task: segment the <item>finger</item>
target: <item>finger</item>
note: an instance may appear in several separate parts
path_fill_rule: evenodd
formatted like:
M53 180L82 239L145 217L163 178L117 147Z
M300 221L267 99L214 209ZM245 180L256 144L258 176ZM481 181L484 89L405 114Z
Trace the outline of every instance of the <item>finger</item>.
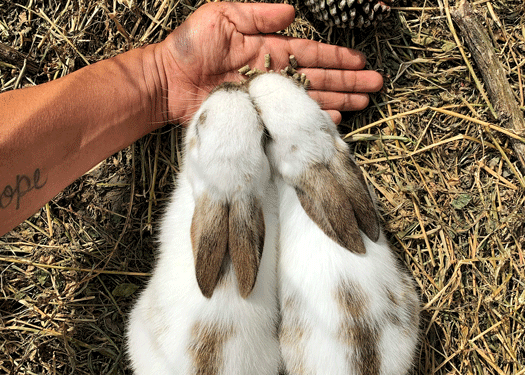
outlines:
M342 117L341 113L339 111L331 110L330 110L325 111L329 114L332 120L336 125L340 124Z
M290 25L294 19L295 13L293 6L284 4L271 4L259 3L255 4L243 3L216 3L216 5L221 7L220 10L236 28L240 33L245 34L273 33L283 29Z
M383 79L381 75L374 71L359 70L359 71L350 70L307 69L299 69L300 73L305 73L311 84L310 88L314 90L355 93L366 93L379 91L383 85Z
M306 67L318 67L334 69L355 70L359 70L365 68L366 59L364 54L358 51L338 46L325 44L320 42L305 39L289 38L289 53L295 56L299 66Z
M361 110L367 107L369 102L369 98L367 94L359 93L344 93L320 91L313 90L308 92L311 97L318 102L322 109L326 110L347 111L352 111Z

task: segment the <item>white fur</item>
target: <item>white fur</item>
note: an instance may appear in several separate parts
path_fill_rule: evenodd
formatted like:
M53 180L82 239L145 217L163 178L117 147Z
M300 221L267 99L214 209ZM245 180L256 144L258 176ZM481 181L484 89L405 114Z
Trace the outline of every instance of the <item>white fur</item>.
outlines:
M263 74L250 81L249 92L257 106L261 111L261 117L273 140L267 147L267 154L280 175L286 179L292 179L303 173L306 168L314 163L320 163L328 161L335 152L333 143L337 138L337 129L327 113L321 110L315 101L309 98L304 89L296 85L289 79L277 74ZM294 146L298 147L295 152L289 152ZM305 105L305 99L309 99Z
M192 329L196 323L216 325L231 333L224 346L219 374L235 374L244 375L261 374L276 375L280 357L277 336L278 305L276 291L276 248L277 224L276 187L269 179L269 165L262 149L262 130L247 93L240 91L228 92L220 90L213 93L204 103L195 116L186 135L186 152L183 168L178 179L178 185L168 206L160 230L160 254L152 277L131 313L127 334L129 355L136 375L195 374L193 359L189 350ZM263 202L265 229L265 242L255 287L247 299L241 298L232 266L227 271L227 280L217 287L209 300L203 296L196 281L194 258L191 245L190 230L196 199L205 191L216 199L227 199L237 194L244 194L247 190L256 190L258 196L268 197ZM206 113L205 124L197 129L198 118L202 113Z
M294 188L289 184L311 165L329 160L335 152L335 144L343 142L339 136L335 125L330 118L307 94L305 90L297 86L288 79L277 74L264 74L249 82L249 92L260 111L262 119L272 139L267 147L267 154L273 168L277 173L276 178L279 192L280 254L278 269L278 284L283 324L293 321L297 326L296 342L291 343L286 339L281 339L281 348L287 371L291 374L361 375L361 370L354 360L359 359L358 350L341 340L341 325L344 319L336 293L343 280L359 288L363 293L364 317L351 319L349 324L364 321L379 329L380 374L402 375L410 368L417 341L417 328L408 329L397 326L387 318L392 312L405 327L415 320L409 308L417 309L417 297L410 278L398 268L396 261L383 235L374 243L361 232L367 254L359 255L351 252L332 241L308 216L302 207ZM401 306L392 308L387 289L395 296Z
M334 295L337 286L344 280L360 286L367 300L366 319L372 323L378 324L381 330L380 350L381 358L381 374L405 374L411 366L415 347L417 343L417 331L407 332L403 329L388 322L386 314L392 312L385 292L387 287L403 303L401 296L408 300L416 300L410 280L402 275L383 235L376 244L362 234L367 252L361 255L350 252L329 239L307 215L301 206L294 189L281 181L279 188L281 237L280 238L280 255L278 271L280 296L281 302L291 299L296 299L299 304L300 312L286 310L285 304L281 303L281 313L284 320L289 313L297 316L311 332L301 345L305 345L304 367L313 374L325 374L336 375L361 374L348 362L348 356L355 355L352 348L345 346L338 337L342 317L338 302ZM295 349L283 344L282 348L285 364L287 359L296 355ZM395 313L406 323L409 318L400 307Z
M191 139L196 139L197 143L196 147L186 147L187 157L186 172L191 183L195 198L207 190L216 199L230 199L234 194L256 192L259 197L264 196L264 188L269 178L269 172L268 161L262 148L262 125L247 93L243 91L230 92L219 90L212 94L199 109L188 129L186 136L188 145ZM203 112L206 116L205 125L200 129L195 125Z

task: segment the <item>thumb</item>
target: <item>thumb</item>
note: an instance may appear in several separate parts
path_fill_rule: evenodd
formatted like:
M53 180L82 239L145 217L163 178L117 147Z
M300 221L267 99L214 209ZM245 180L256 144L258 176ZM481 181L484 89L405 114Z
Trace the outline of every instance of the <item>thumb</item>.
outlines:
M230 22L234 24L238 32L246 35L264 33L274 33L287 27L294 19L295 14L294 7L290 5L284 4L252 3L215 3L221 7L220 11Z

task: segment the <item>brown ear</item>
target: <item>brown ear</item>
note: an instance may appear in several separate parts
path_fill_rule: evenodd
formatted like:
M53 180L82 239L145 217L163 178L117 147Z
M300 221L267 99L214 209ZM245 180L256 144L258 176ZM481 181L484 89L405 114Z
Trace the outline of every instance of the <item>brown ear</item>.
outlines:
M207 195L203 194L196 202L195 209L192 220L191 229L191 238L195 261L196 276L197 282L202 293L205 297L210 298L218 282L220 270L225 257L228 244L228 207L227 203L211 201Z
M229 219L229 242L228 240L229 253L235 272L238 282L240 294L243 298L247 298L253 289L255 284L264 245L265 227L262 206L259 200L255 196L251 196L244 199L236 199L230 204Z
M329 166L330 171L345 191L347 196L351 203L359 227L372 241L376 242L380 235L380 225L378 215L371 195L363 175L358 165L351 158L346 148L338 147L336 154Z
M348 197L345 190L329 170L327 166L318 164L309 169L299 180L296 184L295 189L299 200L303 208L308 215L319 227L326 235L343 247L354 253L363 254L366 252L364 244L359 232L357 221L354 212L351 201Z

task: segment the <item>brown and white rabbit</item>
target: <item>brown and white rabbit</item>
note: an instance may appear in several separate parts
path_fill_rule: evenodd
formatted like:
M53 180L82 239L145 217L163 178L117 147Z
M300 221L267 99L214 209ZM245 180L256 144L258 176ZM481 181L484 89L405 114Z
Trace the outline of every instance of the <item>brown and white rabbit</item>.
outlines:
M280 355L277 335L278 311L276 278L277 194L275 186L270 179L270 166L264 151L264 128L247 92L246 86L227 82L214 90L196 113L187 130L182 170L178 179L178 185L166 210L160 230L160 254L151 279L131 312L127 333L128 351L135 375L197 374L204 375L234 374L245 375L262 374L275 375L278 370Z
M279 335L282 354L287 373L291 375L307 374L344 375L406 374L412 363L418 340L419 303L412 279L399 266L381 230L377 211L361 171L349 154L348 146L340 137L329 115L296 83L278 74L262 74L249 82L249 92L270 135L266 150L278 186L280 230L278 272L278 286L282 318Z

